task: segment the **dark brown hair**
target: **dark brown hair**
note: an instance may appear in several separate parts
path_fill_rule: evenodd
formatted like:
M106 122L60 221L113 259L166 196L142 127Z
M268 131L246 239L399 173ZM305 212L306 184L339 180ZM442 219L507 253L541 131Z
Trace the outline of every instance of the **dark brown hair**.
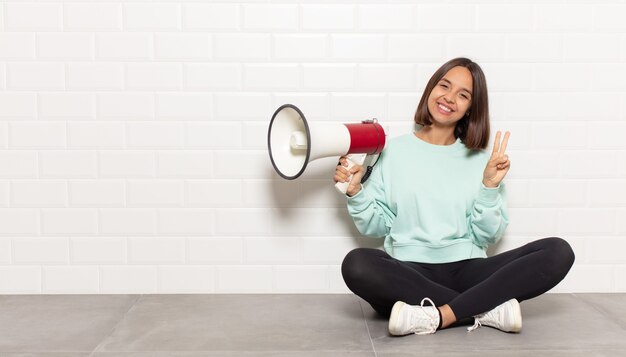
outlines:
M454 133L456 138L460 138L466 147L473 150L484 149L488 146L490 131L487 87L486 80L483 72L479 65L467 58L455 58L442 65L433 75L428 82L417 108L414 121L418 124L426 126L432 125L432 118L428 108L428 98L432 90L450 69L459 66L467 68L470 72L473 80L472 97L471 104L465 116L457 122Z

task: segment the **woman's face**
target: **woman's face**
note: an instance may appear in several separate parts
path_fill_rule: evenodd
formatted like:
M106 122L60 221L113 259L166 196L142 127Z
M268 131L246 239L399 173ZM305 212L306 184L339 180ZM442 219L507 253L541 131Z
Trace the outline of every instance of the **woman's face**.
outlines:
M470 71L464 67L458 66L450 69L436 85L431 92L428 99L428 108L434 123L443 126L453 126L464 116L471 106L473 82Z

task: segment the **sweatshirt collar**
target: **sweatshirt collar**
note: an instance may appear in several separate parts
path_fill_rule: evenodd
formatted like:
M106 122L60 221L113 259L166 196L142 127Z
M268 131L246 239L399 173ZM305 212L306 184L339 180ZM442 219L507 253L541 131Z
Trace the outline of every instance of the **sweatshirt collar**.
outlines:
M436 152L446 153L455 152L460 150L464 148L464 144L462 142L460 138L457 138L455 142L449 145L437 145L429 143L423 140L418 137L413 132L413 140L419 147L429 151Z

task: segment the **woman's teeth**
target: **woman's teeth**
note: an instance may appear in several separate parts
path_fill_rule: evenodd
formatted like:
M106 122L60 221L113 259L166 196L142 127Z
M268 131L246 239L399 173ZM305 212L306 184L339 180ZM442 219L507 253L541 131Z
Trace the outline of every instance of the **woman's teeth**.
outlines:
M451 112L452 111L451 109L440 104L438 104L438 107L443 110L447 112Z

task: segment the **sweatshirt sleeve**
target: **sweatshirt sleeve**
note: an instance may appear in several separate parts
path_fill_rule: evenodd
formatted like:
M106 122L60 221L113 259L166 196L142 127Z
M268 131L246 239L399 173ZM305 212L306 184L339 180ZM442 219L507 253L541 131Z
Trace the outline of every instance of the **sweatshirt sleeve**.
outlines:
M506 209L506 194L504 182L495 188L488 188L481 183L478 196L474 203L469 219L469 227L472 238L475 244L484 248L491 244L496 243L502 236L509 222L508 215Z
M383 158L381 154L379 162L374 168L370 177L357 194L347 199L347 205L348 211L352 217L355 224L360 233L366 236L374 238L386 237L389 234L395 215L385 202L385 192L383 178Z

